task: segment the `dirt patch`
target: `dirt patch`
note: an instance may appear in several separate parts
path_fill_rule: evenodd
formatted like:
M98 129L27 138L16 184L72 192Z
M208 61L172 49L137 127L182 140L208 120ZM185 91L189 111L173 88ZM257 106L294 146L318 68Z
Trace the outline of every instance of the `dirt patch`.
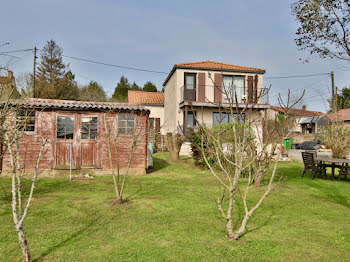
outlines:
M74 197L66 199L72 201L79 200L87 200L90 198L80 197Z
M37 197L33 198L34 201L43 202L52 200L52 197L46 196L44 197Z
M147 197L147 199L154 200L162 200L162 198L158 196L149 196L151 197Z

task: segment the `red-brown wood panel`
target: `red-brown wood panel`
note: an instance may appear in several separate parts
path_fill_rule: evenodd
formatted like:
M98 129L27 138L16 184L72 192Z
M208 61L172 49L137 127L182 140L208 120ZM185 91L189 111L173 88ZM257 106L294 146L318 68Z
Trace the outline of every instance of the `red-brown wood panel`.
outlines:
M214 80L214 102L216 103L220 103L222 100L222 74L220 73L215 73Z
M83 167L87 167L96 166L96 150L97 148L96 143L83 143L82 141L81 146L81 166Z
M198 101L201 102L205 102L205 73L199 73L198 76Z
M56 168L70 168L70 164L72 165L71 167L75 169L76 167L76 163L75 158L76 154L74 153L74 149L73 142L57 142L56 145L56 156L55 154L56 162Z

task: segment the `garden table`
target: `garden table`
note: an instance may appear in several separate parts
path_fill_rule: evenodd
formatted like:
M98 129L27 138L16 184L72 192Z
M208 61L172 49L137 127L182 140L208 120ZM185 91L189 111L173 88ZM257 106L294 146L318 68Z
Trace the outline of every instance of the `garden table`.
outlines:
M316 157L315 160L320 162L324 167L330 167L332 168L331 179L334 180L334 176L335 168L341 168L343 164L344 165L348 165L350 164L350 160L344 159L331 158L325 157ZM340 164L342 165L339 165Z

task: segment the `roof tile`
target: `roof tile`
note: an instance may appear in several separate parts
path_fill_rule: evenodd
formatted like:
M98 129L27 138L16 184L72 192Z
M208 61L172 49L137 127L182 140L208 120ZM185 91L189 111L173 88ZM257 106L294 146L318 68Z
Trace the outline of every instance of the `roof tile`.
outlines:
M131 103L150 104L164 104L164 93L162 92L153 92L137 91L129 90L128 93L128 102Z

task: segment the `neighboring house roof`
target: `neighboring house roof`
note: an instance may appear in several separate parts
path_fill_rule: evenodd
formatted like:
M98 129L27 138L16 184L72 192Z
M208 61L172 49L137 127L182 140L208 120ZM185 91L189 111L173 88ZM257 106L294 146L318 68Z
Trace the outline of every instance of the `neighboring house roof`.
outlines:
M336 113L327 114L327 117L332 121L350 121L350 108L346 109L344 109L340 110Z
M266 71L263 69L261 69L236 65L223 63L219 62L209 61L204 61L200 62L196 62L186 63L175 64L173 68L169 74L167 78L163 84L164 87L175 71L177 69L190 69L198 70L219 71L232 72L249 73L264 74Z
M138 104L123 103L111 102L102 102L82 101L64 100L48 99L30 98L27 99L15 99L9 101L9 105L13 106L32 107L38 107L46 109L50 109L83 110L81 109L90 110L105 110L126 111L136 111L149 114L151 112Z
M150 104L160 104L164 105L164 93L162 92L151 92L139 91L135 91L129 90L128 93L128 102L131 103Z
M295 109L291 108L288 110L288 114L290 115L299 116L309 117L307 116L319 116L324 115L324 113L316 111L312 111L300 109ZM286 113L286 109L281 107L271 106L271 110L272 109L285 114Z
M315 123L319 121L324 118L328 118L327 117L326 115L323 115L319 116L314 116L308 117L299 123L300 124L306 124Z

